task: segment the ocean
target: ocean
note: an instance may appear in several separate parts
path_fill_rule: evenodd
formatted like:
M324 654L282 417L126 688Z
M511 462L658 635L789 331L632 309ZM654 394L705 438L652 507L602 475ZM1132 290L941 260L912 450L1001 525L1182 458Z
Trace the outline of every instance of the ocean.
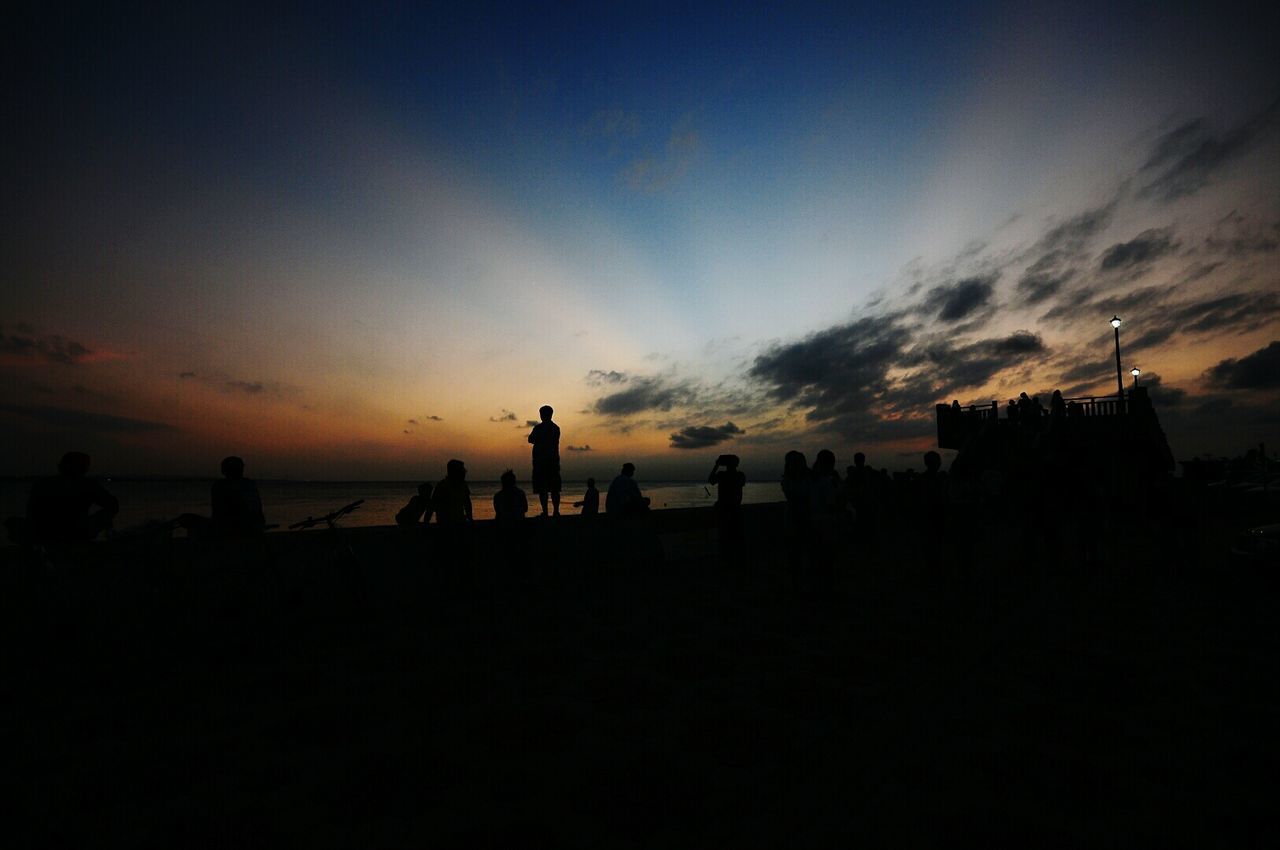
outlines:
M395 515L416 492L418 482L374 481L328 482L296 481L258 481L267 521L282 528L305 519L322 516L360 498L364 503L340 522L343 527L393 525ZM121 503L115 525L120 532L152 521L171 519L182 513L209 514L210 479L102 479L102 483ZM715 502L715 488L700 482L638 482L644 495L651 497L651 506L656 510L709 506ZM0 517L24 515L31 479L0 479ZM497 481L469 481L475 519L493 518L492 498L499 488ZM779 481L751 483L744 489L744 504L782 501L783 497ZM581 499L586 487L585 481L565 481L562 496L562 514L578 513L571 503ZM540 512L537 497L526 482L520 482L530 502L530 517ZM602 510L608 481L601 486Z

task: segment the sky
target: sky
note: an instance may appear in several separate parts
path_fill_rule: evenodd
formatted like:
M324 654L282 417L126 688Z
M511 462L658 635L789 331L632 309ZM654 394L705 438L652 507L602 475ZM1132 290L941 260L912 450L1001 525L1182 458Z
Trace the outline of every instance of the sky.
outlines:
M242 455L253 478L433 479L457 456L481 479L530 468L527 432L543 403L555 406L566 478L609 477L629 459L647 479L701 477L719 452L739 453L749 476L774 477L786 449L834 449L841 464L860 449L875 467L908 468L935 443L934 403L1116 392L1112 315L1120 315L1123 372L1138 365L1177 457L1238 454L1262 441L1280 447L1280 63L1274 13L1261 4L892 4L663 5L311 4L274 14L255 7L31 9L11 22L0 206L0 475L50 472L65 450L89 451L100 474L215 475L221 456Z

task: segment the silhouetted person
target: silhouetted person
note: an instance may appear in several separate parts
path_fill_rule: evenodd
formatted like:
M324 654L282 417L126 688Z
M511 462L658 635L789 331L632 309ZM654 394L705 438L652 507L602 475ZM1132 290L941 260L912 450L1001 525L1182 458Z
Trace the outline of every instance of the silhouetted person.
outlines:
M1060 390L1055 389L1052 394L1050 402L1050 416L1054 419L1066 417L1066 404L1064 399Z
M433 493L432 504L440 534L440 546L447 568L453 572L452 578L458 580L467 555L467 533L473 518L471 495L466 480L466 466L461 460L453 459L447 462L446 477L437 484Z
M847 507L851 507L854 512L854 525L857 538L865 541L872 546L876 545L878 534L877 524L880 505L877 498L878 483L875 471L866 465L864 452L857 452L854 456L854 465L847 467L844 488L844 501Z
M501 524L508 524L517 523L524 518L528 511L528 502L525 492L517 486L516 476L512 470L508 469L500 477L501 489L493 496L493 504L496 521Z
M840 495L841 483L836 468L836 457L831 450L825 449L818 452L811 472L810 497L815 576L826 585L834 580L835 547L840 506Z
M408 502L396 515L395 520L398 526L408 528L424 525L430 522L432 511L432 484L424 482L420 484L416 495L412 496Z
M1007 417L1009 421L1014 422L1018 421L1018 401L1014 399L1010 399L1008 402L1007 411Z
M787 507L787 533L788 565L791 572L793 584L798 588L802 583L810 546L811 532L811 475L805 456L801 452L793 450L786 453L781 483Z
M255 482L244 477L244 460L235 456L228 456L221 463L222 478L211 486L212 530L218 536L234 538L251 536L264 533L266 524L260 496Z
M11 525L11 533L25 542L44 543L88 542L109 528L119 509L118 500L106 491L97 481L86 477L90 464L90 456L81 452L67 452L60 461L57 475L34 482L28 501L26 522ZM90 512L96 506L98 510Z
M723 566L730 567L739 565L743 559L744 530L741 506L746 477L738 468L740 461L736 455L725 454L718 457L709 475L708 482L717 486L717 500L714 507L717 518L720 550Z
M587 478L587 488L582 500L573 503L574 507L580 507L582 515L596 515L599 513L600 497L600 493L596 486L596 480L592 477Z
M635 466L630 462L623 464L619 475L615 477L611 483L606 496L606 513L612 516L624 516L641 514L649 510L650 498L642 496L639 486L634 480Z
M528 442L533 445L532 454L532 488L539 496L543 516L547 516L548 494L550 494L555 516L559 516L559 507L561 487L559 445L560 437L560 428L552 421L553 407L545 405L538 410L542 421L534 427L528 436Z

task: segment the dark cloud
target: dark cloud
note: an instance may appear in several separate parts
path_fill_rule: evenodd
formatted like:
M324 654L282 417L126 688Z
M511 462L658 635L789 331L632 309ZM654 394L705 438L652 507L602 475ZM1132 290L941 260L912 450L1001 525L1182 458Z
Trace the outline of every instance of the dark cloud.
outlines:
M438 422L443 421L443 417L436 415L430 415L426 416L426 420Z
M539 424L539 420L525 420L525 424L523 427L533 428Z
M1211 398L1197 405L1194 412L1201 415L1216 415L1224 412L1233 406L1233 402L1230 398L1217 397Z
M1280 341L1272 341L1269 345L1242 358L1230 358L1220 362L1206 371L1205 375L1211 383L1225 388L1236 389L1270 390L1280 388Z
M0 403L0 412L14 414L37 422L44 427L72 430L82 430L97 433L146 433L176 431L175 427L166 423L47 406L29 407Z
M678 381L660 376L631 378L627 388L607 395L597 400L593 408L596 413L609 416L624 416L651 410L666 411L677 405L685 405L693 402L697 394L694 385L687 381Z
M197 373L193 371L183 371L178 374L178 377L180 380L193 379L197 377Z
M566 445L566 450L572 452L588 452L593 451L592 447L588 444L580 446L570 445Z
M497 423L504 422L517 422L519 417L513 412L504 408L498 416L490 416L488 421Z
M417 426L416 425L420 424L418 420L412 418L407 420L407 424L413 425Z
M613 385L624 383L629 379L627 374L612 370L608 371L594 369L589 371L585 380L590 386Z
M1204 248L1213 253L1224 254L1234 257L1245 257L1252 254L1273 252L1280 248L1280 222L1274 222L1268 227L1261 227L1253 225L1237 211L1233 211L1216 222L1213 230L1204 240Z
M1139 191L1139 197L1151 197L1167 202L1193 194L1208 184L1226 167L1254 148L1263 136L1271 130L1280 111L1280 99L1276 99L1257 115L1252 116L1237 126L1215 135L1203 118L1194 119L1175 128L1159 138L1139 173L1146 182Z
M954 284L935 287L930 292L924 303L924 308L929 312L935 312L938 319L948 322L956 322L969 316L979 309L988 305L994 294L994 284L998 278L998 273L984 276L976 276L962 280Z
M264 391L265 387L263 383L256 381L233 380L225 382L225 386L229 389L240 391L252 395L256 395L260 394Z
M1130 241L1116 244L1107 249L1100 258L1099 267L1104 272L1135 268L1144 266L1176 249L1179 244L1174 240L1171 228L1147 229Z
M1114 199L1106 204L1083 212L1052 227L1041 237L1025 256L1036 257L1023 271L1016 286L1017 297L1025 304L1038 304L1057 294L1069 282L1077 276L1089 243L1111 223L1118 201Z
M1016 288L1017 294L1024 303L1037 304L1057 294L1076 274L1076 269L1064 267L1065 258L1061 252L1056 251L1043 256L1025 270L1019 279Z
M1165 385L1161 376L1153 372L1140 375L1142 386L1146 387L1149 396L1157 409L1180 407L1186 399L1188 393L1183 389Z
M670 435L670 448L691 450L705 448L717 445L745 432L730 421L720 426L688 426Z
M92 351L79 342L65 338L59 335L34 335L29 325L19 324L20 334L6 333L0 327L0 353L21 357L29 357L69 365L79 363L92 354Z

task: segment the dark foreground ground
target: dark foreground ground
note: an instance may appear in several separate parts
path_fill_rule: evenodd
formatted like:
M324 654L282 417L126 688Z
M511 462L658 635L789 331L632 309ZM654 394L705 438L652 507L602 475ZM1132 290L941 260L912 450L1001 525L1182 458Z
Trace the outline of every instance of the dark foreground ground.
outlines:
M11 846L146 845L233 847L439 845L482 847L766 847L874 844L953 846L969 839L996 846L1269 846L1276 833L1278 586L1266 568L1232 563L1226 541L1243 519L1208 521L1198 533L1199 562L1173 563L1137 531L1111 543L1100 566L1007 555L1019 549L1016 531L988 528L970 581L921 556L912 528L890 528L883 553L845 553L833 589L793 590L782 540L758 530L777 518L762 510L755 515L748 571L723 572L697 528L659 536L669 560L657 558L653 535L596 536L588 553L547 532L531 543L532 569L501 568L484 555L477 580L455 587L424 562L422 549L388 534L347 539L363 558L358 568L331 554L328 537L224 565L216 556L146 554L34 576L6 563L3 727Z

